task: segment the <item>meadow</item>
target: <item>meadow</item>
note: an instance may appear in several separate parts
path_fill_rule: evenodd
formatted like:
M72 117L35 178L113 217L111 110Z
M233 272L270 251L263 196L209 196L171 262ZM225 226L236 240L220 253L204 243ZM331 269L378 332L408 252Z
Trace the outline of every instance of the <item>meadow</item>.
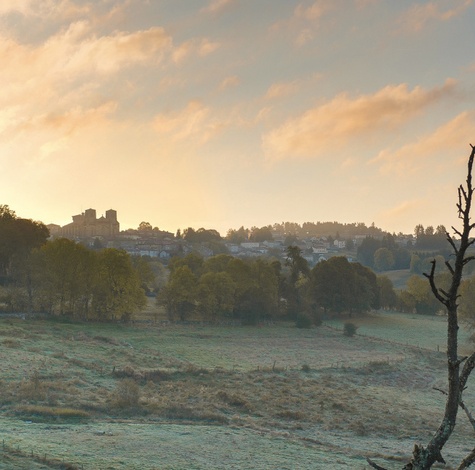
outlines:
M378 313L354 319L360 334L348 339L342 333L342 320L334 320L314 329L299 329L284 323L256 327L170 324L165 322L126 324L83 324L9 318L0 318L0 392L2 397L0 419L1 469L43 469L58 468L81 469L288 469L369 468L364 459L368 456L392 468L400 468L408 458L415 442L425 442L439 424L445 398L432 387L445 388L445 359L443 344L445 322L443 317L417 317L400 314ZM461 413L455 438L447 448L446 459L452 465L473 446L473 433ZM475 385L472 380L467 391L466 403L475 405ZM463 331L462 346L470 349L469 332Z

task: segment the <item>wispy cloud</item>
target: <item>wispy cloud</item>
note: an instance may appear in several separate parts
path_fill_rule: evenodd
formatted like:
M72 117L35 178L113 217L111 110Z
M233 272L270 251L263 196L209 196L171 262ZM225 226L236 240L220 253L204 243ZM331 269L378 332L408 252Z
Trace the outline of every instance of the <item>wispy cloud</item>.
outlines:
M412 6L403 14L399 21L401 31L408 32L419 32L432 22L440 22L447 21L455 17L460 15L473 4L473 0L443 0L441 1L432 1L421 4L419 3Z
M263 144L266 155L270 159L280 159L288 157L319 157L327 150L337 148L352 138L358 136L378 133L385 130L391 130L403 124L430 105L453 93L455 82L449 79L442 87L425 90L419 87L409 90L406 84L386 86L372 95L364 95L353 98L346 93L342 93L330 101L308 110L301 115L290 119L281 126L263 136Z
M322 78L322 74L318 73L311 74L313 75L305 77L286 82L277 82L270 85L263 99L270 100L277 99L283 97L291 95L299 91L303 88L308 85L313 85Z
M219 43L211 41L207 38L196 38L185 42L175 47L172 56L173 62L180 64L188 58L197 55L201 57L204 57L212 53L219 48Z
M266 92L265 99L273 99L278 98L289 95L293 93L298 90L299 86L299 81L293 81L289 82L284 83L284 82L272 84Z
M309 21L313 21L317 20L323 16L328 10L332 8L333 2L326 0L316 0L312 5L308 6L301 4L297 5L294 11L294 17L298 18L302 18Z
M224 124L217 119L212 117L210 108L205 106L202 102L196 100L189 102L185 108L177 112L163 113L157 115L153 121L153 127L156 132L170 138L174 141L189 141L194 143L203 144L207 142L223 128Z
M475 134L475 112L463 112L450 121L436 129L433 133L423 136L415 142L412 142L396 150L385 149L379 153L379 155L368 163L379 165L381 172L385 174L394 174L405 175L419 171L424 167L432 163L434 158L441 155L452 156L459 153L463 157L469 141ZM447 165L453 163L453 159L446 158Z
M3 0L0 4L0 15L6 15L12 13L19 13L25 16L62 19L72 18L79 14L89 13L91 10L91 5L87 3L81 6L70 0L62 0L58 1L50 0Z
M206 13L210 13L214 14L218 13L222 11L235 2L235 0L212 0L202 11Z
M230 88L238 86L241 82L238 76L230 76L228 77L227 77L220 83L219 88L220 92Z

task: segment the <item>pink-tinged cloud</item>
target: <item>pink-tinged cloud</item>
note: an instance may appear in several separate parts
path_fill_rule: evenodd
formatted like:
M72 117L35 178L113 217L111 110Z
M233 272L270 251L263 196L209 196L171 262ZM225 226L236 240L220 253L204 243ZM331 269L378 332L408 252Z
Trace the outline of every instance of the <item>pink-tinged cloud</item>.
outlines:
M368 163L380 165L380 171L385 174L391 174L404 176L420 170L433 162L436 156L445 155L447 164L453 163L453 156L456 155L465 158L465 152L468 148L468 144L474 142L470 139L475 139L475 112L463 112L447 123L436 129L432 134L426 135L420 138L415 142L410 143L396 150L387 149L380 152L378 156Z
M295 81L291 82L284 82L272 84L268 89L264 98L270 100L274 99L293 94L298 90L299 86L299 81Z
M228 7L236 1L234 0L212 0L208 5L207 7L203 8L202 12L214 14L219 13Z
M222 91L226 90L230 88L233 88L240 85L241 82L238 76L230 76L228 77L227 77L221 82L219 86L219 90Z
M421 4L415 4L406 11L399 20L400 28L403 32L419 32L432 22L440 22L447 21L462 14L468 8L473 4L473 0L446 0L442 1L433 1Z
M212 53L219 48L219 43L211 41L205 37L200 39L193 39L185 42L175 47L172 54L172 59L175 64L179 64L181 63L190 57L197 55L201 57L204 57Z
M88 4L80 6L70 0L50 1L52 0L3 0L0 3L0 16L12 13L18 13L30 17L65 19L74 17L80 14L85 14L90 13L91 8Z
M327 0L316 0L312 5L308 6L304 6L303 4L299 4L294 11L294 17L298 18L302 18L309 21L313 21L317 20L323 16L327 11L333 7L335 2Z
M132 33L119 32L106 36L97 36L91 32L90 25L83 20L70 25L68 29L53 36L40 46L24 45L17 42L10 38L0 37L0 59L2 63L2 75L27 79L44 81L46 76L57 82L95 74L101 75L114 73L123 68L141 64L159 63L165 54L171 47L171 39L162 28L156 27Z
M456 83L452 80L448 80L443 86L425 90L419 87L409 90L406 84L386 86L372 95L364 95L353 98L346 93L338 95L330 101L310 109L299 116L290 119L282 125L263 136L263 146L265 153L270 160L292 157L319 157L329 151L337 149L353 138L377 134L384 131L393 130L405 123L429 106L452 94Z
M180 111L171 113L163 113L156 116L153 121L153 127L156 132L173 141L189 141L195 144L203 144L207 142L224 127L224 124L217 119L211 116L211 110L202 103L198 101L191 101L185 108Z

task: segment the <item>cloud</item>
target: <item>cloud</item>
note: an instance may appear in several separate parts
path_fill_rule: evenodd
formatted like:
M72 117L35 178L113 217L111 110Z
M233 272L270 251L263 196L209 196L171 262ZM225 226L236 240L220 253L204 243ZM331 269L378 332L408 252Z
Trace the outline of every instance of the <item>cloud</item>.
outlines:
M91 9L90 3L80 6L70 0L62 0L58 1L52 0L3 0L0 4L0 16L7 15L13 13L18 13L28 17L65 19L72 18L80 14L85 14L90 13Z
M279 33L283 30L287 31L293 37L293 41L296 46L301 47L314 38L314 31L322 17L335 7L335 2L327 0L317 0L310 7L300 2L294 9L291 17L277 22L271 26L271 30L275 33Z
M62 82L93 74L105 75L115 73L120 69L140 64L160 63L164 53L171 48L171 39L162 28L155 27L147 30L131 33L123 32L117 32L107 36L97 36L91 32L89 23L82 21L71 24L67 29L51 37L40 46L24 45L6 37L0 37L0 59L2 63L2 75L8 77L5 84L11 87L13 77L27 82L32 80L44 82L47 77L54 82Z
M314 33L311 29L307 28L300 31L294 40L294 44L298 47L302 47L306 44L314 39Z
M294 93L298 90L299 86L299 81L295 80L295 81L283 83L278 83L272 84L269 88L266 93L265 98L269 100L278 98L289 95Z
M222 92L223 91L230 88L238 86L241 82L238 76L230 76L228 77L227 77L220 83L219 88Z
M332 149L337 148L349 140L364 135L370 135L397 128L412 118L430 105L453 93L455 85L454 80L448 80L442 87L425 90L420 87L409 90L406 84L386 86L372 95L364 95L352 98L346 93L339 94L330 101L310 109L299 116L290 119L282 125L263 136L263 148L269 159L280 159L288 157L317 157Z
M326 0L316 0L311 6L307 7L302 4L297 5L294 11L294 17L297 18L304 19L308 21L314 21L320 19L328 10L332 8L334 2Z
M473 0L445 0L437 2L433 1L421 4L415 4L404 13L400 19L399 23L403 32L418 32L425 28L428 23L435 22L440 22L447 21L462 14L465 10L473 4Z
M236 0L214 0L209 3L209 5L202 10L205 13L209 13L214 14L219 13L231 5Z
M202 57L206 56L212 53L219 48L219 43L213 42L206 38L196 39L189 40L183 43L178 46L176 46L172 54L172 59L175 64L179 64L189 57L195 55Z
M211 110L199 101L195 100L189 102L187 106L182 110L174 113L163 113L156 116L153 121L153 128L158 133L169 137L174 141L183 141L188 140L202 144L207 142L218 132L224 127L224 124L211 117Z
M469 140L475 133L475 112L463 112L450 121L439 127L432 133L421 137L416 142L412 142L396 150L385 149L378 154L379 155L368 163L380 165L380 171L385 174L394 174L405 175L419 171L429 164L433 164L435 157L442 155L448 156L459 155L465 157L464 150L466 150ZM453 159L446 158L446 164L453 164Z
M283 97L296 93L304 87L309 85L314 86L316 82L322 78L322 74L318 73L314 73L314 74L294 80L289 82L283 82L273 83L268 89L263 99L270 100L277 99Z

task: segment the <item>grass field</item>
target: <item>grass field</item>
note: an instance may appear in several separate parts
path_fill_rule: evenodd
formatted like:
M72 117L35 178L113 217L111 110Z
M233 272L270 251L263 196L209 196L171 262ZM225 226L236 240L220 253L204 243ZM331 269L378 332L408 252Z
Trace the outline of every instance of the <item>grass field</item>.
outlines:
M426 442L429 435L438 425L444 404L443 396L432 387L444 388L444 353L436 350L445 329L444 321L385 313L372 315L356 320L360 332L371 336L344 337L338 323L309 330L300 330L287 323L259 328L180 325L137 324L132 326L104 324L76 324L0 318L0 391L1 395L0 440L3 446L0 461L0 469L45 469L49 468L92 469L317 469L339 468L366 469L365 457L370 456L395 468L401 468L400 462L386 460L390 455L406 461L416 441ZM444 456L452 465L474 445L465 436L473 434L461 414L456 438ZM468 390L467 403L475 403L473 380Z

